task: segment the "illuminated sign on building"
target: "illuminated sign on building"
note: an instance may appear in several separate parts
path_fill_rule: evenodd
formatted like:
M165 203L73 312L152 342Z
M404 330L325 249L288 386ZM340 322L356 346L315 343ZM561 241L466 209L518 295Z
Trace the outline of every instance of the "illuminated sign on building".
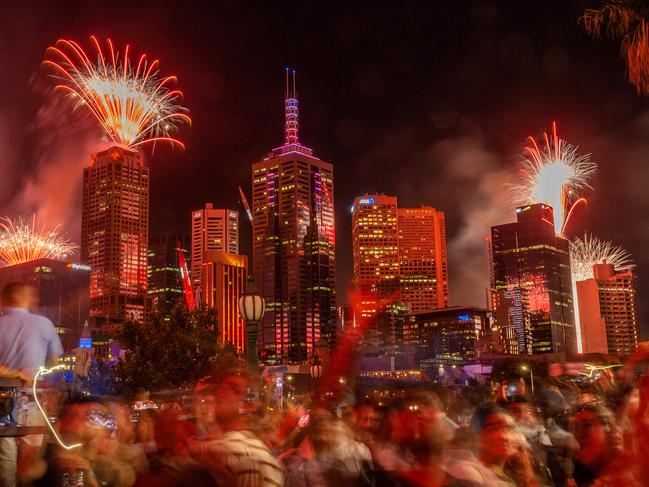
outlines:
M373 198L368 198L360 199L359 203L365 205L369 204L373 204L375 203L375 199L372 197Z
M470 321L471 319L470 315L468 314L463 314L458 316L459 321Z
M68 262L67 267L72 269L75 270L83 270L90 271L91 269L92 268L88 265L75 263L69 263Z

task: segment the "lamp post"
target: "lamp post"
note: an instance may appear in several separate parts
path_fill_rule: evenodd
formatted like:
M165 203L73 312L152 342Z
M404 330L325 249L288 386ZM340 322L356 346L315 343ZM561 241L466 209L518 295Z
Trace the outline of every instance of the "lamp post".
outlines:
M529 370L530 373L531 385L532 398L534 399L535 395L534 382L533 370L531 366L529 367L526 365L522 365L521 364L520 369L525 372Z
M265 310L265 302L263 298L257 291L254 282L254 276L248 276L246 289L241 296L239 300L239 312L246 325L245 330L246 340L247 360L250 366L255 366L258 364L257 349L257 339L259 322L262 320Z
M311 366L310 367L310 374L312 379L318 379L322 377L323 373L323 366L321 361L318 355L314 355Z

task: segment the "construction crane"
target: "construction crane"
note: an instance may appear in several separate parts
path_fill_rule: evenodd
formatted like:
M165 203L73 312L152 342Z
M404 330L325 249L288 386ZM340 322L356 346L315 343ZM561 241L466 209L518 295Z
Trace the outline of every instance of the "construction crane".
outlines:
M253 215L251 209L243 191L240 185L238 188L240 193L241 199L246 211L246 213L251 224L252 224L253 220Z
M189 310L192 311L196 309L196 302L194 292L189 274L187 265L185 257L183 251L182 244L179 239L177 243L178 259L180 273L183 285L186 304Z

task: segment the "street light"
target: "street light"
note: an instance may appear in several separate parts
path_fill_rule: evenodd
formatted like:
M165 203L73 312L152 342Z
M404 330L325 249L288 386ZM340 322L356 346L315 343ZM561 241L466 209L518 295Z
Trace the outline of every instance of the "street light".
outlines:
M531 385L532 398L536 397L535 396L534 381L533 371L532 367L527 367L529 366L522 364L519 369L525 372L529 370L530 373Z
M239 314L246 324L245 331L246 338L247 360L250 365L258 365L257 348L257 344L258 326L264 315L265 309L265 302L262 296L258 293L254 284L254 276L248 276L246 289L241 296L239 300Z

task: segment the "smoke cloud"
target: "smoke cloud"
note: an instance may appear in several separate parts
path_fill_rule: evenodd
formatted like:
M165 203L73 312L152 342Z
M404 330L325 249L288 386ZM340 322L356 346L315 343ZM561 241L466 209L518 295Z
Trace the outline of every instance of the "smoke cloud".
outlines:
M450 188L455 194L450 194L447 188L443 202L448 201L447 216L447 250L449 262L449 287L450 301L452 305L469 305L486 306L485 290L488 285L488 261L486 237L490 235L491 226L509 222L515 219L514 207L510 187L514 180L515 170L513 163L505 166L497 155L488 150L480 136L475 135L444 140L434 145L431 151L435 160L442 162L445 176L434 185L444 192L442 185Z
M42 95L44 103L37 111L33 121L28 128L23 149L17 156L16 164L30 168L20 180L14 181L6 211L13 217L29 217L35 213L38 222L52 227L60 224L62 232L78 244L80 238L82 171L90 159L91 153L103 149L107 144L99 141L96 127L82 110L75 110L70 100L49 88L43 88L44 82L33 81L34 91Z
M364 182L363 187L353 188L357 195L375 192L396 195L401 207L428 205L444 211L446 216L447 250L449 265L449 292L451 305L473 305L482 307L486 305L485 289L488 285L488 262L486 238L490 233L490 226L515 221L514 207L510 188L516 175L516 163L514 159L506 161L497 153L489 148L478 128L468 125L458 129L459 134L450 135L440 140L431 141L411 127L393 131L370 151L359 159L360 174L357 179ZM350 278L344 269L352 267L344 261L351 258L350 254L339 251L342 272L338 278L346 280Z

